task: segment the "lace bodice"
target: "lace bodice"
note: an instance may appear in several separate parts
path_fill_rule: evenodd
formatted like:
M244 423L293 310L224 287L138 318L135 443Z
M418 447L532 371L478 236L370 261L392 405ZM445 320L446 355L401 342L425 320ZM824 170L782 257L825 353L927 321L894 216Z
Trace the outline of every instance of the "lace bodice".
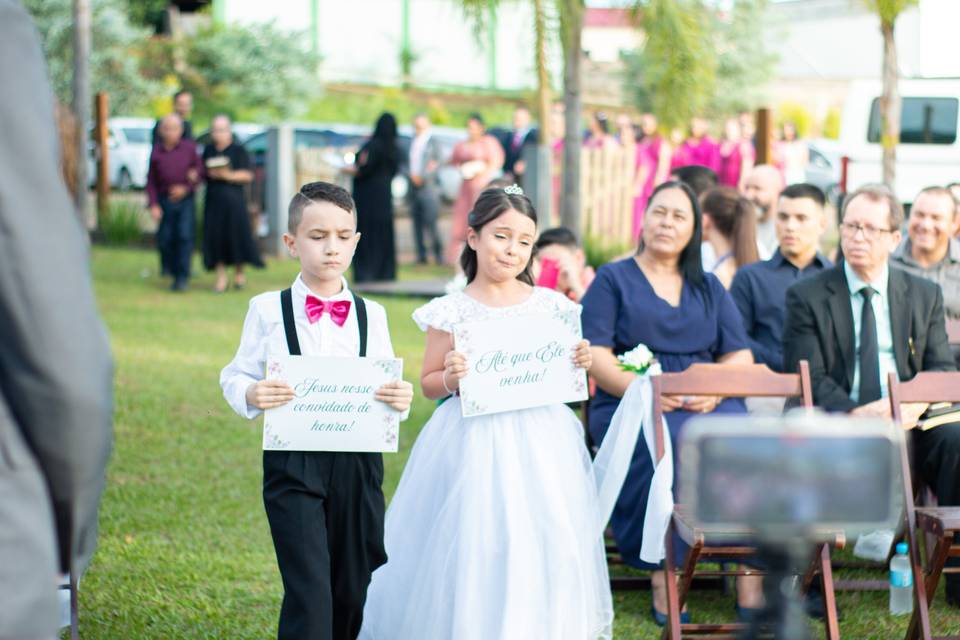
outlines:
M524 315L532 313L575 309L578 305L554 290L535 286L532 293L524 302L504 307L496 307L485 305L461 291L433 299L425 305L415 310L412 317L421 330L426 331L428 326L451 334L454 326L462 322L504 318Z

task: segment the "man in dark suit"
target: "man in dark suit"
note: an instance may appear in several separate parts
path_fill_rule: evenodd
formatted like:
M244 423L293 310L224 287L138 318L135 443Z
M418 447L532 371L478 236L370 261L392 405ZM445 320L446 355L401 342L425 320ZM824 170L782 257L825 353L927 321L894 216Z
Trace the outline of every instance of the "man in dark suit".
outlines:
M513 121L513 130L506 139L502 141L505 153L505 159L503 167L504 175L508 174L523 187L523 178L526 168L526 164L523 158L525 146L537 144L537 130L531 127L531 113L525 106L519 106L514 110Z
M800 281L787 289L786 316L783 338L785 371L796 372L802 359L809 361L815 404L829 411L871 416L890 416L885 379L894 371L904 382L922 371L954 371L954 365L945 330L943 298L939 285L889 266L889 257L899 244L904 217L903 208L887 187L867 185L848 196L841 213L841 246L844 259L840 265ZM937 494L940 505L960 505L960 424L950 424L926 431L913 431L916 469ZM904 423L915 422L926 406L903 405ZM948 581L948 600L953 587Z
M54 639L59 626L58 576L68 572L78 575L93 553L96 536L97 511L111 439L112 367L106 334L98 317L89 274L89 257L85 235L61 177L51 90L36 29L24 8L14 0L0 0L0 84L13 99L0 99L0 256L0 393L0 639Z

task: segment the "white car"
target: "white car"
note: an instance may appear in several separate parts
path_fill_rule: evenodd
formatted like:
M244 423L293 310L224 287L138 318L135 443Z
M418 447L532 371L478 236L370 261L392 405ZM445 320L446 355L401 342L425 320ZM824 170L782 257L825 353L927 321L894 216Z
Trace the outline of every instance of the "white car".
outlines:
M895 193L903 201L909 203L922 188L932 185L943 185L960 180L960 79L901 79L898 86L902 102L900 142L897 148ZM879 107L880 81L857 81L852 84L846 103L841 124L840 146L848 158L847 190L851 191L866 183L880 182L882 178L882 157Z
M137 118L118 117L108 119L108 170L109 182L112 187L124 191L134 188L143 188L146 184L150 155L152 148L152 133L156 120L147 118ZM91 149L88 158L88 175L91 186L96 183L97 160L97 150L93 132L91 132Z

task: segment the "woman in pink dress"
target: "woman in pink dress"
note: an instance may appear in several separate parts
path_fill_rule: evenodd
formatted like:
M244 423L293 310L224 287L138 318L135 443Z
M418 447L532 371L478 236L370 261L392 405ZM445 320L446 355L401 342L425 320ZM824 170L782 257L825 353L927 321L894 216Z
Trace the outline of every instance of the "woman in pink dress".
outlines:
M555 103L551 111L551 175L552 189L551 212L551 226L559 224L560 212L560 199L562 187L561 177L563 173L564 140L566 127L565 122L565 112L563 103Z
M468 224L468 215L480 193L486 186L502 169L505 160L503 148L495 138L487 133L482 117L475 113L470 115L467 124L468 139L457 144L453 151L450 162L459 168L463 179L457 199L453 205L451 239L447 246L447 262L458 266L461 252L466 239Z
M719 144L708 135L709 125L705 118L695 117L691 119L690 134L682 147L686 149L690 160L689 164L706 166L719 174L720 168Z
M621 114L617 117L618 139L619 143L625 153L634 158L632 182L633 186L634 202L632 220L632 237L636 239L638 232L640 219L642 218L644 205L643 194L646 177L645 166L647 160L645 151L638 139L636 127L628 114Z
M616 144L616 140L609 134L609 121L605 113L598 111L592 115L588 123L588 136L584 142L584 147L591 149L611 148Z
M754 163L753 145L743 134L739 120L735 118L730 118L725 123L724 138L720 144L719 150L720 158L720 169L718 176L720 185L732 187L742 191L747 176Z
M646 205L655 185L664 180L669 170L670 157L663 153L669 146L664 144L657 131L657 120L653 114L646 113L641 116L640 123L641 138L637 146L637 192L638 196L635 202L633 225L633 237L634 243L638 240Z
M669 168L670 172L680 167L694 164L692 156L689 147L685 144L683 131L679 128L673 128L670 133L670 149L671 157Z

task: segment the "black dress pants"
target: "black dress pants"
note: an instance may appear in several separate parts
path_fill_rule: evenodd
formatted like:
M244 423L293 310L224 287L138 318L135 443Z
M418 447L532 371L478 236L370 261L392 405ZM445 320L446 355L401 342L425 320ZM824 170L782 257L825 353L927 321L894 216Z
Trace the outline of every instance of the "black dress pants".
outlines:
M960 423L950 423L925 431L914 431L914 463L919 474L926 484L930 486L936 495L938 504L944 506L960 506ZM949 600L960 603L960 574L945 574L947 596ZM955 567L960 565L957 558L949 558L946 565Z
M384 511L382 454L376 453L303 452L265 451L263 496L284 588L278 632L278 640L354 640L359 634L368 585L373 571L387 561L383 541Z

